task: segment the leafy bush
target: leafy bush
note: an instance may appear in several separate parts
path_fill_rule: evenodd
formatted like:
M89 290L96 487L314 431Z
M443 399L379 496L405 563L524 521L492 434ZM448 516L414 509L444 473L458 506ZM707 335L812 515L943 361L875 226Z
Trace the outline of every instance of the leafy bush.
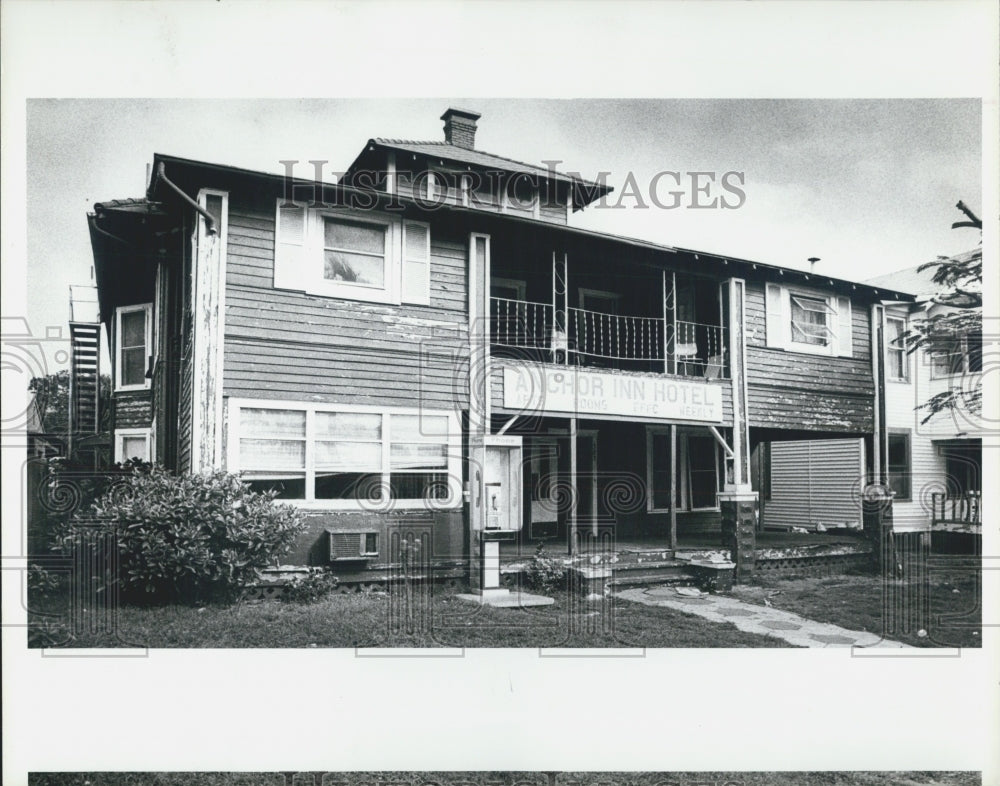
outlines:
M102 544L116 542L119 564L111 581L117 581L122 599L189 602L232 597L238 589L256 579L260 570L274 563L278 556L286 552L304 525L295 508L274 503L274 492L255 493L235 475L224 473L176 476L155 466L148 472L137 471L103 495L93 504L89 521L75 516L57 538L62 549L69 552L82 548L102 549Z
M339 579L331 572L323 568L310 568L306 575L294 578L284 589L281 599L288 602L313 602L323 598L335 590L339 583Z
M564 563L560 558L550 556L545 553L543 544L539 544L531 561L528 565L525 574L526 583L529 588L541 591L551 591L562 586L566 576L566 568Z

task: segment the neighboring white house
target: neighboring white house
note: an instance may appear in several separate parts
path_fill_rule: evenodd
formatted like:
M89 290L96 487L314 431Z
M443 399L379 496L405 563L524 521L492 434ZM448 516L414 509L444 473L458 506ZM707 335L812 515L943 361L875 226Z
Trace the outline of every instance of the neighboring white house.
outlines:
M866 281L870 285L916 294L916 303L885 302L885 402L887 475L894 493L893 518L895 531L945 531L981 534L981 444L976 417L960 410L940 412L923 424L928 410L919 408L933 396L957 385L969 391L981 385L982 335L963 336L952 346L933 352L918 350L910 353L902 338L915 320L926 318L949 308L934 303L933 268L920 272L914 267ZM801 442L774 442L768 448L760 477L764 527L855 527L861 520L859 493L865 468L865 441L860 439ZM974 252L969 251L955 259L969 259Z

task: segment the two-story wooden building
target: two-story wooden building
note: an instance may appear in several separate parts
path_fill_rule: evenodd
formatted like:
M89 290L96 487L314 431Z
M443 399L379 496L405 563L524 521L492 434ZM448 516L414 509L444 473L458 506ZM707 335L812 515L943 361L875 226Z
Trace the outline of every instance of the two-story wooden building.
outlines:
M718 537L725 517L752 542L755 519L753 479L758 446L776 440L855 436L866 440L869 475L884 474L884 414L880 288L753 261L588 231L570 226L570 215L605 197L608 186L477 150L475 112L447 111L444 141L371 139L337 185L157 155L145 198L100 202L89 217L103 321L109 334L115 384L114 430L117 459L143 454L181 473L224 468L306 510L312 525L292 561L371 570L392 564L398 526L423 526L424 554L442 563L472 556L493 563L499 538L523 545L552 540L574 550L582 537L611 526L617 538L668 549L700 533Z

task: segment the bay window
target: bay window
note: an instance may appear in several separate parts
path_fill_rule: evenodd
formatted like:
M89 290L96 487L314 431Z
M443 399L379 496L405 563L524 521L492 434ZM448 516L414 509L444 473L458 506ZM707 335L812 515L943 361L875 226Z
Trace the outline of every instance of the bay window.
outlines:
M460 431L450 413L348 406L242 400L230 400L229 462L231 471L241 472L244 480L257 490L276 489L280 498L312 503L317 507L352 508L390 504L405 507L447 507L459 504L460 452Z

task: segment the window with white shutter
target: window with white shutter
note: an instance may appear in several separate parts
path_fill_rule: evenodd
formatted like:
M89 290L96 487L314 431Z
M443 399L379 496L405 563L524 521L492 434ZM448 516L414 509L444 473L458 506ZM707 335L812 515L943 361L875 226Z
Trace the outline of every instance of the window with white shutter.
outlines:
M767 346L794 352L853 357L853 330L850 298L821 291L768 283L765 292L765 321Z
M404 221L398 216L371 211L306 207L279 199L276 206L274 279L275 288L302 291L317 295L377 303L430 305L430 225L422 222Z

